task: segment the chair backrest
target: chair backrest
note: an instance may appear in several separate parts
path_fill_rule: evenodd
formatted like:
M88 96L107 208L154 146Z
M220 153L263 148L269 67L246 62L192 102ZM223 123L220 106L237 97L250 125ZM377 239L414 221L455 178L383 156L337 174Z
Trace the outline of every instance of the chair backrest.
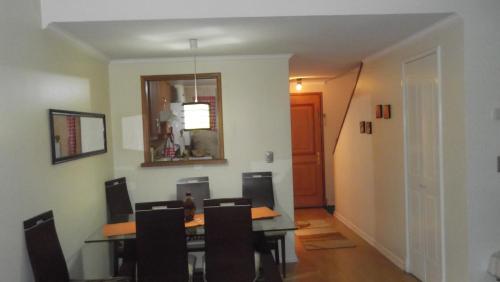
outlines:
M151 210L160 209L175 208L179 208L183 207L183 202L181 201L175 200L173 201L164 201L148 202L136 203L135 206L135 211Z
M184 225L184 212L183 208L168 209L152 210L146 211L142 210L136 211L136 232L138 280L142 282L157 281L187 282L189 278L186 239L186 233Z
M252 206L252 200L247 198L218 198L216 199L207 199L203 200L203 205L204 207L225 206L246 205Z
M105 182L106 196L107 203L109 216L109 222L113 223L122 222L128 221L128 216L133 213L133 211L127 188L126 179L123 177L118 179L110 180Z
M255 270L254 251L252 227L251 210L251 205L237 205L235 206L205 207L205 233L206 277L208 282L250 282L254 280L255 276Z
M264 206L269 208L273 210L275 205L274 198L272 176L272 172L249 172L242 174L242 194L244 198L248 198L252 199L253 205L255 207L260 207Z
M207 177L192 177L190 178L184 178L177 181L177 200L183 201L187 192L191 193L193 200L196 206L196 213L203 213L203 199L210 199L209 178Z
M28 253L34 276L34 280L37 282L69 282L69 275L65 260L56 231L53 214L51 210L24 221L24 229L25 237Z

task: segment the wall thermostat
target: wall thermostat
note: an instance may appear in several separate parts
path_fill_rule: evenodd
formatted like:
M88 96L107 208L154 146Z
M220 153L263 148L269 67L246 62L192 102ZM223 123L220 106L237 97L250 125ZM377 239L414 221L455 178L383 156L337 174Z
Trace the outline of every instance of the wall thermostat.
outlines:
M274 153L271 151L266 151L265 154L265 159L266 163L273 163L274 159Z

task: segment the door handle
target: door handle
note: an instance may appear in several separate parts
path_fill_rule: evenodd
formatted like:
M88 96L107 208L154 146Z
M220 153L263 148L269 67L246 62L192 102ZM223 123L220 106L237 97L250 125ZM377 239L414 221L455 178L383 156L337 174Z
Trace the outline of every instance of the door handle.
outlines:
M320 160L321 162L320 157L320 153L318 152L316 152L317 163L320 164Z

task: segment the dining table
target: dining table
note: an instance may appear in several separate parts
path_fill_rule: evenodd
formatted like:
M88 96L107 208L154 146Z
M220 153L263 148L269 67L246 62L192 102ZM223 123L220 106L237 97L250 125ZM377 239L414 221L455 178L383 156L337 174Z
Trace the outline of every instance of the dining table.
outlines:
M83 267L79 277L89 279L94 279L113 275L114 273L112 262L113 256L112 246L119 241L136 240L135 227L135 215L131 214L126 222L115 224L105 224L100 226L86 238L81 258L79 258ZM261 209L255 217L255 208L252 208L252 231L260 233L278 231L292 231L296 230L296 226L293 220L286 213L279 210L263 211ZM186 230L187 246L188 252L197 252L202 251L204 247L203 237L204 233L203 214L197 214L194 221L186 224ZM266 216L270 211L273 216ZM112 236L109 234L110 228Z
M130 240L134 240L136 237L135 231L135 216L131 214L128 222L118 223L118 225L122 225L123 228L123 232L115 232L118 234L108 235L106 233L106 229L117 226L114 224L105 224L94 231L85 241L86 244L92 243L107 242ZM271 216L266 217L266 215L256 218L253 215L252 228L254 232L292 231L297 230L294 222L286 213L276 210L274 214ZM202 237L204 233L204 228L203 224L196 224L195 222L191 228L188 222L186 225L186 235L188 238L188 249L189 247L189 237ZM260 208L252 208L252 215L255 210ZM197 214L198 217L201 214Z

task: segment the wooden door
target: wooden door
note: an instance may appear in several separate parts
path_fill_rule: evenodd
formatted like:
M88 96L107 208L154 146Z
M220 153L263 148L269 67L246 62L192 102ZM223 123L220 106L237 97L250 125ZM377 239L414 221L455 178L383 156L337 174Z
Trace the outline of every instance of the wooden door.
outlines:
M322 106L321 93L304 93L302 94L291 94L291 101L292 154L293 170L294 198L295 207L317 207L324 206L323 146L322 117Z
M404 79L405 85L406 117L407 147L407 167L409 207L409 248L410 262L409 269L416 277L425 282L442 282L442 240L440 179L439 112L439 93L438 58L437 53L433 53L404 64L405 75Z

